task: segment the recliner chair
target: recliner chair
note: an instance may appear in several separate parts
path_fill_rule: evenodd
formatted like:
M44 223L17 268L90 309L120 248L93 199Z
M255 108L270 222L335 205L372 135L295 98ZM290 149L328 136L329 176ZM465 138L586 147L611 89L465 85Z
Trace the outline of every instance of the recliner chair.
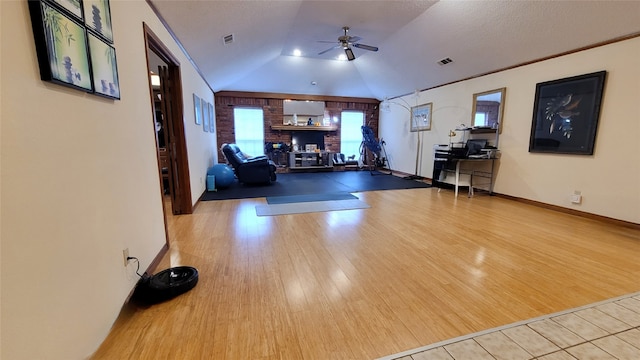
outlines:
M270 183L276 181L276 168L275 163L264 156L247 157L236 144L224 144L222 147L222 152L227 160L234 169L235 174L240 183L248 184L265 183Z

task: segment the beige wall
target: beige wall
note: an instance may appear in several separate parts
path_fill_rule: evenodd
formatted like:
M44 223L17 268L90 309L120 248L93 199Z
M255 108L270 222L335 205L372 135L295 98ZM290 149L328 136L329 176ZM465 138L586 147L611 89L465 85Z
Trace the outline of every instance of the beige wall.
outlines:
M213 103L213 93L200 78L145 2L138 0L110 2L122 100L113 101L40 80L28 10L26 1L0 1L1 66L1 171L0 175L1 217L1 332L0 357L4 359L79 359L89 356L107 335L125 299L136 283L135 265L123 266L122 251L124 247L141 260L141 270L146 268L164 244L165 236L156 158L153 119L149 94L142 23L146 22L181 62L186 132L190 167L192 198L194 203L205 188L203 177L215 156L215 135L205 132L193 122L193 92Z
M611 44L422 92L417 97L407 96L397 102L406 101L410 106L433 102L432 130L420 133L422 146L419 175L431 178L433 167L433 144L448 144L448 131L463 123L470 124L473 93L506 87L506 96L503 129L500 139L501 157L495 185L495 192L636 223L640 223L640 163L638 159L638 135L640 131L640 69L637 65L637 59L640 54L640 37ZM529 153L528 150L536 83L594 72L601 70L608 71L594 152L593 156ZM390 112L381 112L380 136L385 138L392 168L410 173L414 173L418 141L416 134L408 131L409 113L400 106L392 106ZM581 205L570 204L570 196L575 190L582 191L583 201Z

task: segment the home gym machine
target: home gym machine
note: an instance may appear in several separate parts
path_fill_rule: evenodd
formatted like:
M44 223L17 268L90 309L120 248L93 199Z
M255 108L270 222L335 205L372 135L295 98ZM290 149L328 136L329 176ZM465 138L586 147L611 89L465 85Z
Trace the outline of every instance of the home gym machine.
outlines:
M390 166L385 147L384 148L385 143L383 139L377 140L372 128L367 125L363 125L362 128L363 140L360 147L360 154L362 163L367 165L372 176L381 174L388 175L392 174L391 166ZM388 173L379 172L379 169L384 169L385 167L388 169ZM367 151L370 155L368 157Z

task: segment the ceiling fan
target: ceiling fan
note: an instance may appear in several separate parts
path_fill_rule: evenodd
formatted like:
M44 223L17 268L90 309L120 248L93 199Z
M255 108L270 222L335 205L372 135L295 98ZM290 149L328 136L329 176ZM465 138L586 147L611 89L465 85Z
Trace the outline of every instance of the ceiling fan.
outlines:
M355 56L351 47L352 46L357 48L366 50L371 51L378 51L378 47L357 43L362 39L358 36L352 36L348 35L349 26L343 27L344 35L338 37L338 44L317 54L321 55L338 48L343 48L348 60L351 61L355 59ZM318 41L325 43L333 43L336 41Z

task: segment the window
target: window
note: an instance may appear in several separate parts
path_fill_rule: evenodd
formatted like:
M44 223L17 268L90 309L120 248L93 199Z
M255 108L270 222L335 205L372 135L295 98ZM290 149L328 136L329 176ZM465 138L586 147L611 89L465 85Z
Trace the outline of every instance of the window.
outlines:
M362 130L361 128L364 124L364 114L360 111L343 111L341 115L341 141L340 145L341 153L348 157L349 156L356 155L356 159L359 159L360 146L362 142Z
M255 156L264 155L264 128L263 113L262 109L240 108L234 108L234 120L235 142L242 151L244 153L250 156Z
M486 126L488 125L487 122L488 117L486 112L476 112L474 122L474 126Z

